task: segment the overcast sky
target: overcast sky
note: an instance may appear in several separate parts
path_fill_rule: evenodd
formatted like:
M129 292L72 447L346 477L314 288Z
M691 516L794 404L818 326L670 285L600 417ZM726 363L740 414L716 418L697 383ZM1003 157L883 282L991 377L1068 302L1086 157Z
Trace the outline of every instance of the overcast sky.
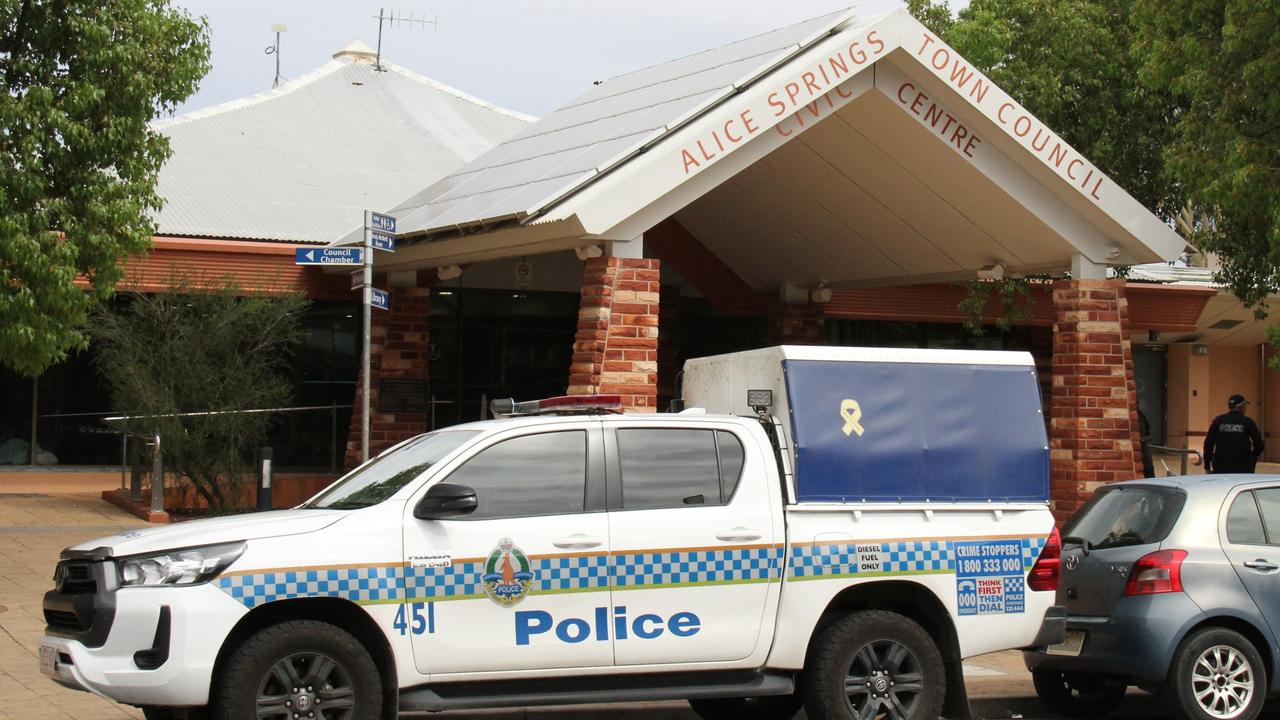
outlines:
M212 68L196 94L179 112L197 109L271 89L275 60L263 51L275 41L270 25L283 22L288 28L281 38L281 75L296 78L328 61L332 54L354 38L376 46L378 9L440 21L437 29L401 26L383 29L383 58L501 106L542 117L586 90L591 82L849 7L853 0L432 0L398 0L398 4L381 4L375 0L174 0L176 4L208 19L212 38ZM897 0L865 0L855 5L861 14L871 15L903 5ZM967 5L968 0L952 1L952 9Z

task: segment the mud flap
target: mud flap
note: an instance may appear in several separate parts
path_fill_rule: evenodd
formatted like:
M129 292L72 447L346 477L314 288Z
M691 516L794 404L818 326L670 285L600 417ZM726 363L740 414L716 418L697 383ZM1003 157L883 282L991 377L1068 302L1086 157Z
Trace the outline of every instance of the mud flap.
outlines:
M972 720L973 716L968 700L962 661L955 660L953 661L944 661L946 680L946 693L943 706L942 717L946 720Z

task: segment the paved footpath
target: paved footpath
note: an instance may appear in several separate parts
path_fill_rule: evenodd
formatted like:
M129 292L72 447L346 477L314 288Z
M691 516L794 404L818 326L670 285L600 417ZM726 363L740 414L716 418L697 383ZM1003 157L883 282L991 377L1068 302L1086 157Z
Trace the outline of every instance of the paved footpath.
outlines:
M91 495L58 495L0 494L0 720L113 720L142 717L140 711L85 693L63 688L37 672L36 648L44 626L41 605L43 594L52 587L51 575L62 547L146 524ZM1029 718L1047 716L1038 709L1030 679L1017 652L1007 652L978 657L966 663L967 685L985 717L1011 717L1011 709ZM685 703L648 703L566 708L549 708L441 713L433 717L484 720L515 720L519 718L591 718L665 720L691 720L695 717Z

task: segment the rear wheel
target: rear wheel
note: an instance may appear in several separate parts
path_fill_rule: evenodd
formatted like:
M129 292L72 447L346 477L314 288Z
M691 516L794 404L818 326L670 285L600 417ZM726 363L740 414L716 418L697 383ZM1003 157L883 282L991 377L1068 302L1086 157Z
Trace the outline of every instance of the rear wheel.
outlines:
M219 680L214 698L217 720L238 720L248 718L292 720L299 717L308 720L378 720L382 709L382 694L377 668L366 650L353 636L340 628L323 622L300 620L281 623L259 631L232 653Z
M862 611L845 616L821 631L811 648L803 679L804 704L809 720L935 720L941 713L945 692L945 673L941 655L929 635L916 623L903 615L886 611Z
M1266 672L1261 657L1253 644L1240 634L1224 628L1204 628L1189 635L1179 646L1174 655L1165 690L1171 709L1186 720L1253 720L1261 712L1267 689Z
M690 706L702 720L791 720L799 711L802 705L802 698L798 693L793 695L744 698L722 698L689 700Z
M1041 669L1032 672L1033 684L1041 702L1051 712L1064 717L1099 717L1109 714L1123 700L1127 687L1119 683L1108 683L1097 677L1079 673L1066 673L1055 670Z

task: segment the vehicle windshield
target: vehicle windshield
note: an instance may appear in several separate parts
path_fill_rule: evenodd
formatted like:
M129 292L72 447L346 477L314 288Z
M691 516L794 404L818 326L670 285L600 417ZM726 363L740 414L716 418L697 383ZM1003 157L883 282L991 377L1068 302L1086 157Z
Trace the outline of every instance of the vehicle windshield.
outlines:
M1101 489L1067 524L1062 533L1063 538L1077 538L1088 543L1091 550L1158 543L1168 535L1182 508L1185 498L1183 494L1169 487L1117 485Z
M434 432L415 438L393 452L377 457L371 462L353 471L323 493L303 506L308 508L353 509L371 506L386 500L441 459L479 433L473 430L450 430Z

